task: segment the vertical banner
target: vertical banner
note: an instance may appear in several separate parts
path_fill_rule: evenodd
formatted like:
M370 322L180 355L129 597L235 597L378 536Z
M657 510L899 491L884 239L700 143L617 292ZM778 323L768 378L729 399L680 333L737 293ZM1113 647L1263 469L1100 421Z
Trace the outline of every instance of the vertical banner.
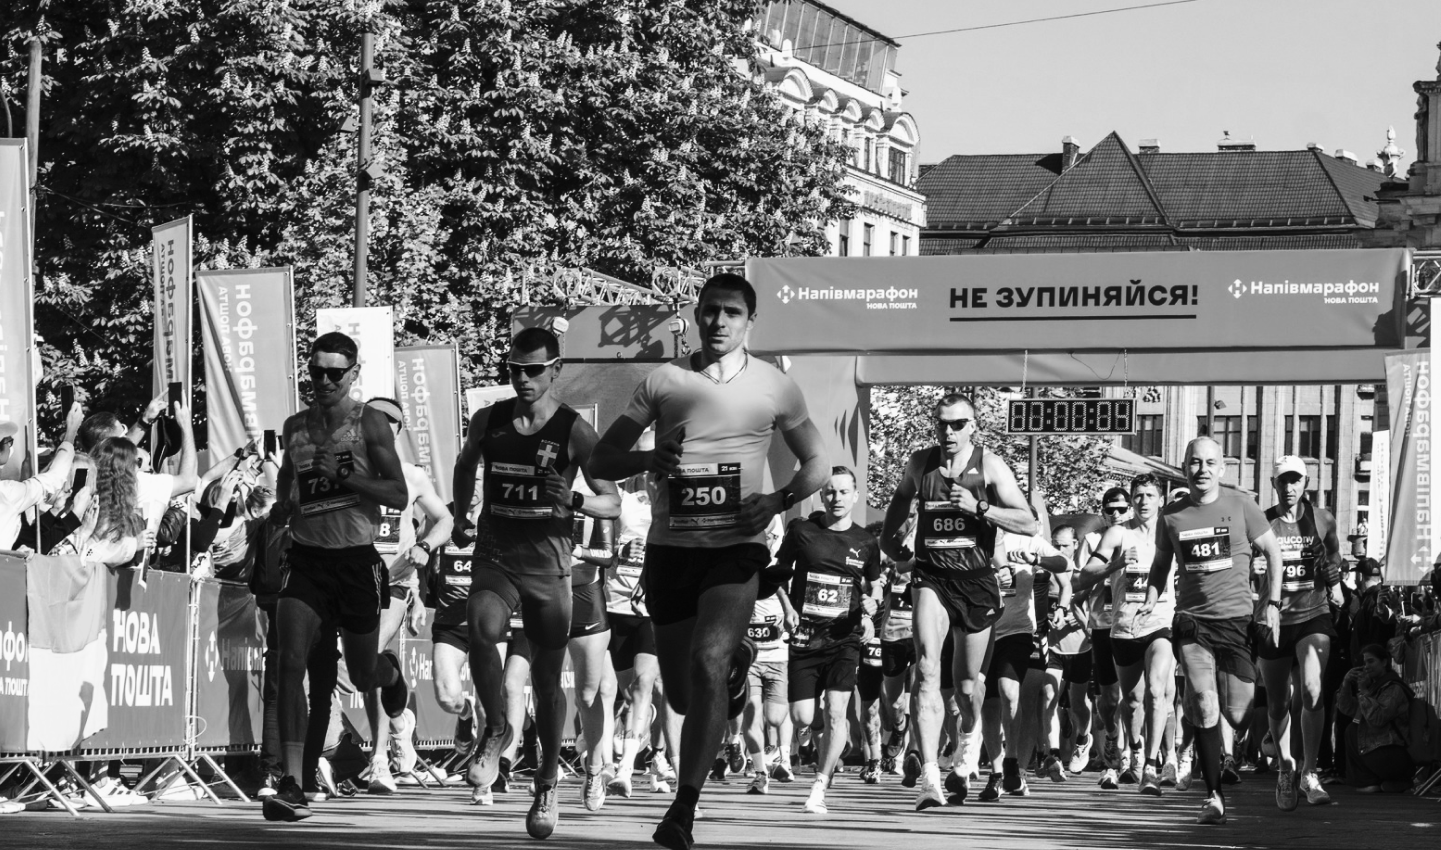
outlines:
M195 583L198 622L195 677L195 715L199 720L195 745L201 749L224 749L260 744L262 737L263 716L262 691L265 644L265 634L253 596L245 585L203 580Z
M179 382L188 405L191 397L192 329L192 280L191 217L183 218L152 228L152 273L154 293L154 345L153 394L158 395L166 391L168 383Z
M1386 557L1386 546L1389 536L1391 513L1391 496L1392 478L1389 464L1390 446L1390 430L1373 431L1372 456L1372 475L1370 491L1371 507L1366 544L1366 556L1380 561Z
M458 350L453 345L404 347L395 350L395 395L405 413L406 425L398 448L403 460L420 465L431 478L442 500L447 503L451 500L452 474L459 453L461 432Z
M33 324L33 292L27 152L24 140L0 139L0 425L15 442L0 475L9 480L21 479L27 464L34 456L35 432L34 421L36 369L31 366L34 361ZM19 427L12 436L8 423ZM15 541L0 541L0 546L10 546Z
M1389 584L1416 584L1431 565L1435 540L1432 491L1434 474L1433 457L1432 412L1430 408L1430 351L1410 351L1385 356L1391 435L1389 450L1390 523L1386 536L1385 581Z
M260 438L265 429L280 431L286 418L298 411L295 353L293 284L290 267L269 269L209 270L198 272L197 285L201 306L204 362L207 386L208 440L212 458L225 457L250 440Z
M24 557L0 554L0 630L0 690L0 753L16 753L27 749L28 724L27 715L30 674L28 656L29 631L27 609L27 567Z
M321 308L316 311L317 335L338 331L354 338L359 350L360 371L352 384L351 397L361 402L374 397L395 397L394 380L395 376L393 334L393 308L389 306L359 308Z

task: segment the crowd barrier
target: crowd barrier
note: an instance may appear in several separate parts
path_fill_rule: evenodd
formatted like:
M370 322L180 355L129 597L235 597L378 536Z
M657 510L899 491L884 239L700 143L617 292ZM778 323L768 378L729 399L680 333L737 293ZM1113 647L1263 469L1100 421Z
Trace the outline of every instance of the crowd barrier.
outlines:
M1408 733L1410 754L1417 764L1430 766L1430 773L1413 790L1419 795L1427 793L1441 781L1441 712L1441 633L1431 633L1419 636L1408 642L1402 673L1404 680L1411 689L1413 698Z

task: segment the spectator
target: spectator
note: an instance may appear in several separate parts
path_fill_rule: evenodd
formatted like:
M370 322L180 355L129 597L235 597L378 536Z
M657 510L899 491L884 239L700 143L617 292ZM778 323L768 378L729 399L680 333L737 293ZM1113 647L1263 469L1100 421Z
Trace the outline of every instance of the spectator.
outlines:
M1410 696L1407 686L1391 666L1388 651L1380 644L1369 644L1361 649L1362 666L1348 672L1337 695L1338 709L1356 719L1346 731L1348 781L1364 793L1400 793L1409 789L1414 766L1407 749L1406 729L1409 718Z
M189 407L177 402L172 413L180 426L181 448L179 466L176 474L155 474L139 470L137 488L137 503L146 523L147 546L153 545L166 512L172 499L194 491L198 483L196 453ZM80 429L79 446L82 451L88 451L106 438L123 437L137 444L131 435L144 435L142 425L153 422L154 410L163 409L165 397L161 395L151 402L137 425L127 430L115 414L107 412L96 412L86 418Z
M139 480L139 455L137 447L124 437L109 437L93 447L91 455L96 474L95 483L85 487L94 491L81 526L54 549L53 555L77 555L88 560L97 560L111 567L123 566L133 561L145 532L144 520L138 506Z
M22 516L32 508L51 498L66 487L75 453L74 443L81 423L82 409L78 403L73 404L67 415L64 437L50 465L44 472L22 481L0 481L0 548L8 549L15 546L20 529ZM20 431L19 424L8 421L0 421L0 468L8 464L13 450L14 441Z
M1394 593L1382 584L1383 578L1381 565L1374 559L1363 557L1358 560L1356 569L1357 586L1349 607L1350 637L1350 658L1359 667L1362 647L1371 644L1385 645L1396 634L1397 616L1399 605Z

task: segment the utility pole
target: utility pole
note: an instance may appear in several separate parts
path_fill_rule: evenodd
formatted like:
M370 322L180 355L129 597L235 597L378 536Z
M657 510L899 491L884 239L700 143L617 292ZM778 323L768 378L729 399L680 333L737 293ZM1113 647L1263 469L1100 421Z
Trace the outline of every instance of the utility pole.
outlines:
M38 142L42 79L42 46L38 37L29 40L29 62L26 118L27 124L27 136L29 179L32 190L36 183L38 174Z
M371 146L374 89L385 84L387 79L373 66L375 35L367 32L362 37L359 83L359 103L360 121L357 151L356 238L354 262L352 307L364 307L366 303L367 285L367 262L369 227L369 208L371 185L384 173L377 162L372 161Z

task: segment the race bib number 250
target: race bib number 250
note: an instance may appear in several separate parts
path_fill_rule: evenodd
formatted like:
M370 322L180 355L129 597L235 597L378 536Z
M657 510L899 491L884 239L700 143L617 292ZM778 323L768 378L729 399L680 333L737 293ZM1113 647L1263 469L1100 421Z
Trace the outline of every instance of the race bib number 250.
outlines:
M737 463L685 464L669 477L670 529L710 529L734 527L737 523L741 496L741 465Z

